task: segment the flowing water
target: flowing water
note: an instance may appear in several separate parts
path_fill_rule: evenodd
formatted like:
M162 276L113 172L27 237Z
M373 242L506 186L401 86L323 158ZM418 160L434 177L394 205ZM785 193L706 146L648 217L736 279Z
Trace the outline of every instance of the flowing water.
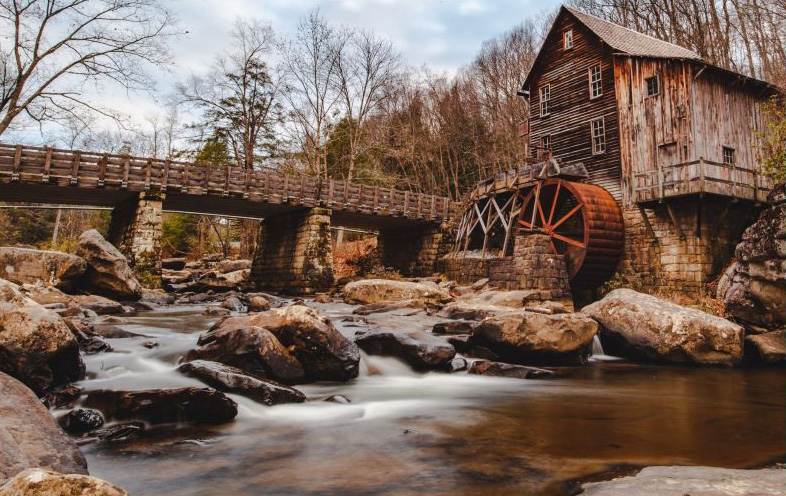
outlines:
M565 495L576 491L571 480L605 472L606 477L623 467L663 464L707 465L738 468L759 466L781 459L786 450L786 376L781 369L737 369L640 366L599 356L586 367L572 368L567 376L548 380L521 380L438 373L417 374L395 359L363 356L360 378L348 384L316 384L299 387L313 400L303 404L267 407L233 394L240 411L234 423L218 426L161 426L148 429L140 440L83 445L92 475L111 481L136 496L185 495L409 495L520 494ZM85 389L133 389L202 385L173 371L177 362L217 318L202 316L200 307L172 307L130 317L115 329L140 335L108 339L116 351L87 357L88 379L81 384ZM402 312L369 317L371 326L408 330L429 330L436 318ZM342 321L353 308L342 304L315 305L348 337L368 325ZM319 401L335 393L351 398L350 405ZM142 344L155 340L160 345L149 350Z

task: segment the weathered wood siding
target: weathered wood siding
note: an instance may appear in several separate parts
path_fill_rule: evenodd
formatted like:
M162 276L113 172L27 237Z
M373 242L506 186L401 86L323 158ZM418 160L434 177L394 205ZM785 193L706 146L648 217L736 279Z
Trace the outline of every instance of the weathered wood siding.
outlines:
M766 182L757 173L760 156L754 142L761 126L760 97L749 89L736 85L726 77L708 69L699 74L699 69L690 62L620 56L614 56L615 86L619 107L623 203L627 205L637 201L649 201L662 196L675 196L704 192L750 199L761 198ZM659 93L648 98L646 79L655 75L659 77ZM723 165L723 146L735 149L735 166ZM754 185L761 189L754 193Z
M621 201L619 140L617 106L614 85L614 71L610 49L570 15L563 15L557 20L558 24L544 42L541 61L530 76L530 143L532 147L540 146L541 136L552 135L552 154L564 163L583 162L589 173L589 182L599 185L609 190L616 200ZM605 153L593 155L591 138L590 121L599 117L604 117L606 145ZM602 96L590 99L589 68L597 64L601 64L602 82ZM540 87L551 84L551 115L540 117ZM562 32L569 27L573 29L573 49L563 50Z

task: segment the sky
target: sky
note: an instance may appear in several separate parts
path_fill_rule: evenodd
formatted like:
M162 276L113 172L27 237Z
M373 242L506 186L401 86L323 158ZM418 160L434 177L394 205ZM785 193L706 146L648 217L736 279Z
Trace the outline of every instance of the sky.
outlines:
M454 73L458 68L471 62L485 40L499 35L526 20L558 7L561 3L556 0L327 0L319 1L285 0L164 0L179 20L179 27L189 32L170 46L174 63L168 70L155 70L152 75L156 86L156 93L129 93L119 88L103 87L96 97L98 103L126 114L138 125L143 125L147 117L160 111L162 101L173 92L175 85L190 74L204 72L219 53L229 45L231 25L238 18L254 18L270 23L278 36L286 36L293 33L300 17L318 6L323 16L332 24L373 30L377 35L390 39L401 53L406 64L412 67L424 66L436 73ZM28 142L43 141L36 129L28 129L16 134L15 138Z

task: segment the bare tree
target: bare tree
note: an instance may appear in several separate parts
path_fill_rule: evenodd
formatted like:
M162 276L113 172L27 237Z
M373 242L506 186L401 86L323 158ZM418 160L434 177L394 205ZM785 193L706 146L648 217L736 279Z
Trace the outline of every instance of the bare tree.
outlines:
M165 64L168 60L167 39L177 33L173 16L159 3L147 0L11 0L0 2L0 130L1 136L15 120L24 115L40 123L69 116L82 120L84 109L116 119L117 115L94 104L81 91L90 82L112 81L130 89L149 88L149 81L145 73L146 66Z

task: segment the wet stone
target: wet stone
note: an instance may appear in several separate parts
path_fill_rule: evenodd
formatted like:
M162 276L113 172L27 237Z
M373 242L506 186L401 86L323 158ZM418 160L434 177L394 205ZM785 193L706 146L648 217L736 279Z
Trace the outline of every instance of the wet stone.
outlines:
M71 411L58 419L60 426L66 431L72 433L82 433L91 431L100 427L104 424L104 419L100 412L92 409L79 408Z

